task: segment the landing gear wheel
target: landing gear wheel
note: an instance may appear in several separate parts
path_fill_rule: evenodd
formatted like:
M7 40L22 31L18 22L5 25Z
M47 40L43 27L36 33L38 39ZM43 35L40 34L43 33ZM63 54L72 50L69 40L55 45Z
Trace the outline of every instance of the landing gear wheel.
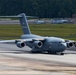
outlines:
M31 50L31 53L43 53L41 51L37 51Z
M64 53L60 53L62 52L56 54L60 55L64 55Z
M52 52L48 51L48 54L55 54L53 55L58 54L56 52Z
M61 55L64 55L64 53L61 53Z
M32 51L29 52L33 53L37 53L37 51L30 50Z

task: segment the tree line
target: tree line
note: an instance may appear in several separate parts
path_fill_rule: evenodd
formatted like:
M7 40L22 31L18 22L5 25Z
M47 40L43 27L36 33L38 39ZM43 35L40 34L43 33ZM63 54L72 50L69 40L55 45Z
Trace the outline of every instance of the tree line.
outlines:
M0 15L16 15L20 13L26 13L26 15L37 16L41 18L58 18L63 17L61 18L68 17L72 17L73 14L76 14L76 0L0 0Z

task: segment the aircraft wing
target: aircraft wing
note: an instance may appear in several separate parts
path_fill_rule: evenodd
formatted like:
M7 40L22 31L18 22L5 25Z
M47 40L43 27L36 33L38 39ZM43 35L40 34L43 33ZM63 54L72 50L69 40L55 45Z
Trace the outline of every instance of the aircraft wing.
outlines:
M6 43L4 44L15 43L17 41L21 42L25 42L29 41L27 42L34 41L42 41L46 39L43 37L39 38L35 38L25 39L21 39L9 40L1 40L0 43Z
M1 45L1 43L4 44L2 43L7 44L16 44L17 42L22 43L30 42L39 41L43 41L48 37L40 37L38 38L33 38L25 39L21 39L9 40L1 40L0 43ZM73 44L76 48L76 41L70 40L65 40L65 44L66 43L72 46Z
M7 43L5 44L11 43L15 43L15 40L1 40L0 43Z
M20 39L8 40L1 40L0 43L15 43L17 41L21 42L25 42L29 41L27 42L34 41L43 41L48 37L41 37L37 38L33 38L25 39ZM66 44L68 42L76 43L76 41L72 40L65 40Z

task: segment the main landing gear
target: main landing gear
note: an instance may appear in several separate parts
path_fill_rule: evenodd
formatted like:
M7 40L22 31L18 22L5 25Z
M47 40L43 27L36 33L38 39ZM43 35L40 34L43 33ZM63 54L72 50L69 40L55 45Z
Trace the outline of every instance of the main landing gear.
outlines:
M64 55L64 53L60 52L52 52L48 51L48 54L60 55Z

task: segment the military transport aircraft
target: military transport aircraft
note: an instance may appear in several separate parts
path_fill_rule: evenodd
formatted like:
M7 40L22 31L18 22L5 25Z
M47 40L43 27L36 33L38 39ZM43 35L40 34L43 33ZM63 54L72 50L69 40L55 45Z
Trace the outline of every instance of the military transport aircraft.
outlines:
M31 48L32 48L31 52L34 53L41 52L39 53L46 52L54 54L58 54L63 55L64 54L63 51L65 51L66 48L71 48L69 47L75 46L76 48L76 42L74 41L66 40L61 38L55 37L46 37L33 34L31 34L27 20L27 16L23 13L22 13L17 16L1 16L4 17L18 17L20 21L21 26L22 26L23 33L24 33L21 37L21 39L11 40L6 40L0 41L0 43L14 43L18 46L16 47L22 48L26 45L30 47Z

